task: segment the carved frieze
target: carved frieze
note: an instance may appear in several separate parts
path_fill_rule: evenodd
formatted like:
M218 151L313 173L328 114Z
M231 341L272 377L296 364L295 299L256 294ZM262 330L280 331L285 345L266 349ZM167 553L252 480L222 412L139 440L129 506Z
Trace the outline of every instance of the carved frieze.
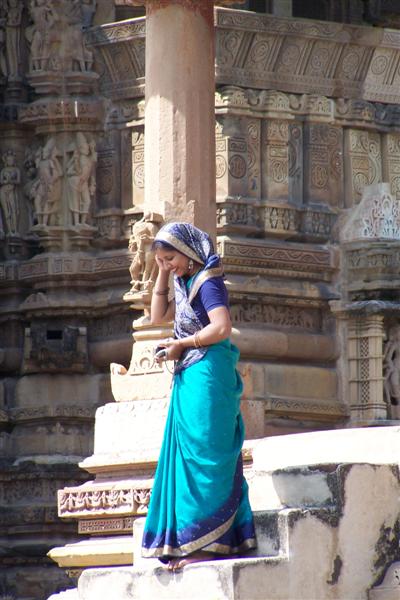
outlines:
M78 534L86 534L125 533L130 534L132 531L134 517L125 517L117 518L92 519L87 519L79 520L78 525Z
M325 248L298 244L292 244L290 247L269 242L259 243L249 240L243 241L237 240L233 242L222 236L218 240L218 250L222 257L224 262L229 268L230 272L266 272L273 273L277 276L316 279L330 280L333 270L332 256L329 250Z
M336 422L339 420L345 420L349 415L349 410L348 406L335 400L330 401L324 400L319 401L310 399L306 399L285 397L270 396L265 399L265 413L267 418L274 416L286 416L290 415L291 418L305 418L310 420L314 420L330 422Z
M398 32L327 22L282 19L269 15L240 12L219 8L216 12L217 46L216 76L218 84L231 83L261 89L273 88L296 93L317 93L332 96L340 95L347 98L359 98L380 102L399 103L397 72L394 66L400 54L400 38Z
M254 233L265 234L269 237L292 238L302 238L306 237L311 241L325 241L330 238L337 215L328 209L325 210L311 206L305 206L297 208L286 203L284 205L264 203L257 204L237 199L233 199L217 204L217 227L218 233L240 233L244 235Z
M76 488L69 488L58 491L58 513L60 517L67 518L110 515L140 515L146 513L150 499L151 491L149 487L138 488L131 485L107 485L93 484L88 490L85 486Z
M96 99L90 98L70 98L66 97L61 99L51 98L41 99L26 105L19 108L18 116L20 121L25 124L35 125L39 131L44 131L48 130L50 125L62 125L65 130L72 124L76 126L77 122L81 125L97 125L102 121L104 114L104 107L102 102Z
M231 304L231 315L233 324L246 323L258 323L272 326L317 332L321 330L322 319L320 310L316 308L303 308L282 303L278 304L244 301L237 303L233 301Z

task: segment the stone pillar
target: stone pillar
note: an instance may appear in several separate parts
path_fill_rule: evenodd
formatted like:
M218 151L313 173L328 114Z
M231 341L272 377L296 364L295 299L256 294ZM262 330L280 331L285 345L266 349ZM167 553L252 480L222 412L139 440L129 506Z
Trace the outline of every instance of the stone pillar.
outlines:
M384 321L383 315L374 315L369 317L351 320L348 326L348 346L350 406L352 421L358 422L363 421L369 422L387 418L387 409L383 397L383 355Z
M148 0L147 5L146 38L145 181L145 208L163 214L165 221L184 220L194 223L215 237L215 170L214 101L214 47L213 0L206 0L202 2L170 0Z

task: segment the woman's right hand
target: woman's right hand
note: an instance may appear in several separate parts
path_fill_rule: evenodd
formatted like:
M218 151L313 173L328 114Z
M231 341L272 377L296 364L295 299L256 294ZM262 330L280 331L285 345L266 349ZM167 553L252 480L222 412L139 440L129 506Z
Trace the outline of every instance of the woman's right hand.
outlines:
M163 272L169 274L169 270L166 266L163 260L156 255L155 254L155 259L158 266L160 272Z

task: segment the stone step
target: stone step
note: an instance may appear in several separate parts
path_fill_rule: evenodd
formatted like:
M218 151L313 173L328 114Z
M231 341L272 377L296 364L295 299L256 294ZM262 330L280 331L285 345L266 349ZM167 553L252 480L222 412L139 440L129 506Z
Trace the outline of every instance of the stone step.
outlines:
M127 567L94 569L87 569L81 576L78 584L79 600L108 600L112 598L118 600L265 600L282 597L277 595L287 574L287 564L278 557L254 558L231 559L199 563L187 566L181 571L174 573L169 572L166 567L148 568Z

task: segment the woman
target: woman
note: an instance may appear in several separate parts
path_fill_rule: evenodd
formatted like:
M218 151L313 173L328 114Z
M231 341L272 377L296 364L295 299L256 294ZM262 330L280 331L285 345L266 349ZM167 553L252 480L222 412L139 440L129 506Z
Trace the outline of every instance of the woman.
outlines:
M241 379L236 370L239 352L228 340L231 330L227 293L219 257L214 252L209 235L189 224L171 223L163 227L156 236L154 245L159 271L153 293L151 308L151 324L158 324L174 320L175 340L165 340L162 345L166 350L166 360L176 360L172 397L145 527L142 552L144 557L157 557L163 562L168 562L170 570L176 570L190 563L241 552L256 545L252 514L248 499L248 487L243 475L241 449L244 437L244 428L240 413ZM174 274L175 300L168 302L168 283L170 272Z

